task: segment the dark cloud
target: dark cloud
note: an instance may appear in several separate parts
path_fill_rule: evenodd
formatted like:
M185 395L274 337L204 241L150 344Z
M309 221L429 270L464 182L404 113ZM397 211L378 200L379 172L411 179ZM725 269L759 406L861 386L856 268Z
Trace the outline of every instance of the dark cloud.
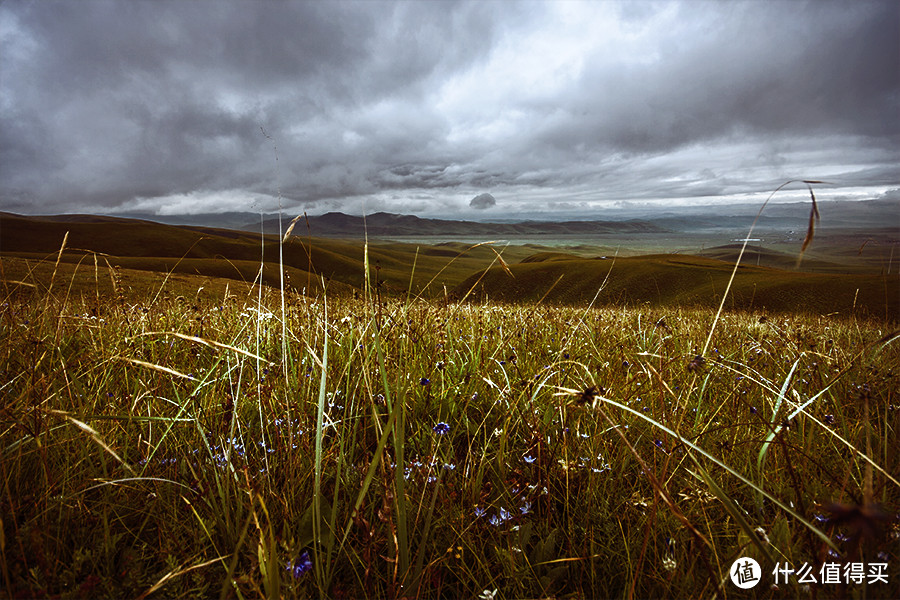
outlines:
M470 200L469 206L475 209L482 210L496 206L496 201L494 196L489 193L481 193Z
M0 5L0 209L34 212L272 209L280 200L288 208L346 210L413 208L419 212L466 210L473 195L487 188L535 208L553 203L588 207L603 201L736 196L773 188L789 178L839 179L834 185L877 195L900 182L900 52L900 5L894 2L586 2L582 3L384 2L123 2L92 0L58 3L11 0Z

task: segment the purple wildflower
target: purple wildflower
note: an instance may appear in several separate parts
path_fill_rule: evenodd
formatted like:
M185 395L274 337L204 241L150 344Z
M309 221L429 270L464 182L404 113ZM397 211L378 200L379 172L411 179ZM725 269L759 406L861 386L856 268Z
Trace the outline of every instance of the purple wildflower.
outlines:
M308 551L303 551L294 563L289 563L288 568L295 580L298 579L308 572L312 570L313 566Z

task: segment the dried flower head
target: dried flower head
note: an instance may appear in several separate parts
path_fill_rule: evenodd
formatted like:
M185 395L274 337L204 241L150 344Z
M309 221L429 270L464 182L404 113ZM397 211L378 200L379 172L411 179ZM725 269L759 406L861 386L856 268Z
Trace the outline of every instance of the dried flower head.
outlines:
M596 396L605 392L601 387L595 385L585 389L584 391L577 395L576 404L583 405L589 403L593 403Z

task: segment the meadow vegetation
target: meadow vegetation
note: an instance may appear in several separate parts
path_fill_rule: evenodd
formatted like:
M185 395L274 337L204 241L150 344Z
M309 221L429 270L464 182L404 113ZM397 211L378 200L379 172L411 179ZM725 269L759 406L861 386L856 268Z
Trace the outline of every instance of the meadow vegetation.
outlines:
M400 263L378 269L369 255L361 257L366 281L355 291L302 272L307 294L221 278L161 274L150 280L82 254L68 268L64 259L40 267L6 258L0 310L0 547L4 595L11 597L520 597L889 598L900 582L898 449L900 355L896 312L840 313L761 311L753 306L718 316L710 306L669 304L607 306L603 278L588 285L593 303L506 302L441 293L426 297L398 281L389 295L377 281ZM740 555L757 558L768 578L776 563L888 563L888 583L806 586L796 583L741 592L730 583L728 569ZM489 271L497 279L568 261L555 256Z

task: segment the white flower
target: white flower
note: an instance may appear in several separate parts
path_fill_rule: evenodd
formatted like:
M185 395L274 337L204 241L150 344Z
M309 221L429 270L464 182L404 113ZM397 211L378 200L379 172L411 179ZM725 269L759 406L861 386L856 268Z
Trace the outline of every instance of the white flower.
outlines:
M674 571L677 567L677 562L672 558L667 556L663 559L662 564L663 568L667 571L670 572Z
M497 596L498 591L496 588L492 591L487 589L483 590L482 594L477 597L481 600L494 600Z
M757 527L754 531L756 534L764 543L769 544L771 543L765 531L762 527Z

